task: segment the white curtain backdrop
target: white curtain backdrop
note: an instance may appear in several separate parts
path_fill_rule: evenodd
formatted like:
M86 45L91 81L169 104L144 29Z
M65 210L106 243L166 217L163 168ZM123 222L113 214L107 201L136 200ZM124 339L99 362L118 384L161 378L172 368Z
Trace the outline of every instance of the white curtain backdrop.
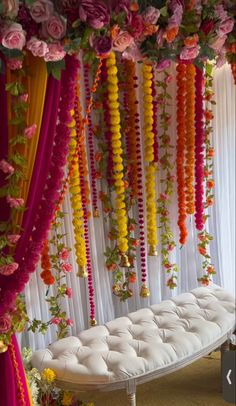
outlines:
M214 113L214 144L216 152L214 168L216 185L215 194L216 203L210 214L209 231L213 234L215 239L211 245L211 252L217 273L213 281L234 293L235 279L235 135L236 128L235 119L235 106L236 94L229 65L225 65L214 73L214 86L216 105ZM112 293L112 274L107 271L104 265L104 253L107 243L107 226L101 217L90 220L90 237L96 301L96 319L100 325L114 318L161 301L173 295L188 291L198 286L198 278L202 275L201 258L197 251L197 239L194 224L194 218L188 218L188 226L189 236L187 244L181 250L178 244L172 255L172 260L178 263L180 271L178 277L178 287L173 291L166 287L165 282L167 277L161 266L161 257L148 257L148 273L151 296L147 300L139 297L140 281L135 285L133 298L122 304ZM88 328L88 305L86 285L87 281L76 277L76 259L72 250L71 259L74 269L67 277L68 286L73 288L73 299L64 300L63 304L69 315L74 321L74 326L71 330L71 334L76 335L79 331ZM47 321L50 317L45 299L45 286L39 277L40 269L33 276L25 291L26 303L30 319L37 318ZM55 329L53 325L45 336L26 332L19 337L22 346L30 345L33 350L44 347L56 339ZM64 230L67 234L65 243L73 249L74 241L72 222L72 214L69 197L67 196L64 204L65 218ZM176 142L175 99L175 79L170 86L170 90L173 100L171 111L173 118L170 133L174 146ZM171 212L173 230L178 242L177 213L177 199L175 190ZM139 277L139 261L137 261L136 270ZM160 192L158 181L157 188Z

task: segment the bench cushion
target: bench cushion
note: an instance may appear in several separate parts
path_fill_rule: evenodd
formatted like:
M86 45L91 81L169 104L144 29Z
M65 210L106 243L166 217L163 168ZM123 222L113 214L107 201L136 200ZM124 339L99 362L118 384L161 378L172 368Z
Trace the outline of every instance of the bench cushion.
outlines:
M192 357L218 340L235 327L235 300L229 293L215 285L197 288L192 291L162 302L149 308L144 308L109 322L102 326L96 326L82 332L76 337L72 336L58 341L50 345L48 349L40 350L33 354L32 365L40 370L47 368L51 368L56 371L59 382L66 382L74 384L105 384L141 376L164 367Z

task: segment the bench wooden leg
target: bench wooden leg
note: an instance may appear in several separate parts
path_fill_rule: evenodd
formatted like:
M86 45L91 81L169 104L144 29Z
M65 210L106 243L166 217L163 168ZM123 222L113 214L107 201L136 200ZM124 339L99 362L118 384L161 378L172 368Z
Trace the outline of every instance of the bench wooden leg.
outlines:
M128 406L136 406L136 395L135 393L131 393L127 395L128 397Z
M136 406L136 384L135 380L130 380L128 381L127 382L127 387L126 385L127 392L128 406Z

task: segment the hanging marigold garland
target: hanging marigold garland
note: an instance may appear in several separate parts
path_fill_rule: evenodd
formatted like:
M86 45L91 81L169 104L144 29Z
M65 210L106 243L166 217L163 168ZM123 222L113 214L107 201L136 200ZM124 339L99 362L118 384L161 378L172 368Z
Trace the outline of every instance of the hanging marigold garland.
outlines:
M186 79L187 83L186 94L186 108L185 112L186 134L185 142L186 144L186 149L185 172L185 188L186 192L187 212L189 214L194 214L195 208L194 185L194 157L195 135L195 127L194 123L195 105L195 76L196 70L194 65L190 63L186 67Z
M88 118L88 139L89 155L90 159L91 177L91 188L92 202L93 214L94 218L99 216L98 205L97 191L96 182L96 172L95 163L94 142L93 138L94 136L93 129L93 125L91 115L89 115ZM88 104L91 98L90 84L89 79L90 66L86 63L84 66L84 80L85 90L86 104Z
M202 230L204 227L204 140L204 123L203 88L203 71L197 67L196 69L195 84L195 223L197 230Z
M213 130L212 123L213 116L212 107L215 103L213 99L214 95L213 91L212 64L206 64L205 75L205 81L204 98L206 105L204 112L204 116L205 120L204 125L204 162L205 160L204 169L205 193L205 202L204 206L205 210L203 218L204 220L204 228L198 235L198 250L203 259L202 264L204 272L203 276L198 280L204 285L208 285L213 276L216 272L210 256L209 250L210 242L214 239L207 230L207 220L209 216L209 209L214 203L214 197L213 190L214 186L213 173L213 167L214 149L211 144L212 140L212 134Z
M187 215L186 210L186 204L185 181L185 148L186 132L187 130L185 124L185 113L186 105L185 107L186 87L186 65L182 63L179 63L176 68L177 73L176 77L177 83L177 94L176 98L177 102L177 135L176 160L177 182L178 204L178 223L180 235L179 236L179 241L183 246L186 242L188 233L186 226L186 219Z
M161 177L160 182L162 190L158 199L158 212L160 220L161 238L161 245L162 265L168 275L168 278L166 284L170 289L174 289L177 285L176 281L177 279L176 273L178 272L178 268L176 264L171 262L170 254L176 246L173 232L171 228L169 208L171 201L171 197L173 193L175 177L172 173L173 167L173 157L172 153L173 147L168 132L171 120L171 117L167 110L169 106L169 100L172 98L168 92L168 84L172 81L173 77L168 72L164 71L162 80L157 80L157 85L159 89L158 97L161 102L159 107L160 113L160 125L161 131L159 135L159 161Z
M118 246L121 257L121 266L125 267L129 265L128 258L126 254L128 247L128 243L127 236L128 232L125 199L124 170L123 161L123 152L121 140L120 123L119 101L117 72L118 72L116 65L116 58L114 53L112 52L106 60L107 70L108 94L111 130L112 137L113 167L113 173L115 192L116 192L115 201L116 206L115 210L117 222L118 234Z
M71 132L70 151L68 159L70 165L73 160L73 173L69 181L69 188L72 210L73 208L73 219L72 221L74 229L75 247L74 245L75 250L76 258L79 269L77 275L80 276L87 276L86 269L87 260L86 255L86 250L84 236L84 213L82 205L82 200L80 180L79 169L78 157L79 156L75 157L75 153L77 150L77 134L75 129L76 123L73 117L71 125ZM74 117L74 110L71 116Z
M149 255L153 256L157 255L156 247L157 243L157 228L156 213L157 215L156 202L155 167L153 146L154 144L153 121L153 107L152 84L152 66L147 64L143 63L142 67L143 79L143 103L144 125L144 157L146 165L145 168L145 177L146 201L147 223L147 239L149 246Z
M49 249L49 245L48 240L45 240L43 249L41 255L41 265L42 271L40 274L40 276L45 284L48 285L52 285L55 283L55 279L51 272L52 265L50 260Z
M157 163L158 161L158 132L157 134L158 128L158 124L157 120L158 114L158 103L157 98L156 85L155 70L153 67L152 71L153 75L152 80L152 86L153 106L153 124L154 142L153 146L154 156L154 162Z

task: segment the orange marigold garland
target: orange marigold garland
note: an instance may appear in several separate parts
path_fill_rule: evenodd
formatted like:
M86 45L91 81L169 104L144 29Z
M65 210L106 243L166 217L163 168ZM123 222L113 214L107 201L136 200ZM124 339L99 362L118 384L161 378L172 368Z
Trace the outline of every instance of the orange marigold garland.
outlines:
M188 233L186 226L186 219L187 215L186 210L186 204L185 181L185 148L186 132L185 113L186 105L185 107L186 87L186 65L182 63L179 63L176 68L177 73L176 77L177 83L177 118L177 155L176 162L177 182L178 204L178 223L180 235L179 236L179 241L183 246L186 242Z
M53 285L55 283L55 279L51 272L52 266L50 259L49 250L49 243L47 239L44 243L44 246L41 255L41 265L42 271L40 274L40 276L45 284L49 286L49 285Z
M212 265L211 257L209 251L209 247L210 243L213 239L212 235L209 234L207 230L207 220L209 216L209 209L214 203L214 195L213 190L214 186L213 173L213 167L214 149L211 144L212 138L212 130L213 132L212 123L213 116L212 109L212 105L216 104L213 99L214 95L213 90L212 65L208 64L207 63L205 73L205 85L204 98L206 105L204 113L205 121L204 132L205 136L205 140L204 144L205 146L204 157L205 162L204 169L205 193L205 206L204 222L205 220L204 228L198 235L198 250L203 259L202 263L203 269L205 273L199 280L203 285L208 285L212 278L212 276L216 273L213 263Z
M195 209L194 188L195 169L194 167L195 145L195 127L194 123L195 109L195 78L196 70L194 64L187 64L186 69L186 79L187 83L186 94L186 101L185 120L186 130L185 141L186 145L185 176L185 185L187 208L187 214L194 214Z
M156 171L154 159L154 151L153 147L154 143L153 122L153 107L152 84L152 79L153 75L152 70L152 66L147 64L143 64L142 68L143 78L143 103L144 125L144 157L146 165L145 168L145 177L146 181L145 185L146 191L146 201L147 223L147 238L149 246L149 255L153 256L157 255L156 247L157 243L157 222L156 217L157 213L156 202L156 194L155 175Z
M124 171L123 158L123 152L121 140L120 115L119 108L118 80L117 75L116 58L114 53L112 52L108 57L106 61L107 69L108 93L108 100L110 116L110 128L112 136L112 141L113 163L114 163L113 170L114 185L116 194L115 199L115 210L117 222L118 234L118 246L121 256L121 266L126 267L130 265L126 254L128 249L128 243L127 234L128 236L127 217L125 199Z

